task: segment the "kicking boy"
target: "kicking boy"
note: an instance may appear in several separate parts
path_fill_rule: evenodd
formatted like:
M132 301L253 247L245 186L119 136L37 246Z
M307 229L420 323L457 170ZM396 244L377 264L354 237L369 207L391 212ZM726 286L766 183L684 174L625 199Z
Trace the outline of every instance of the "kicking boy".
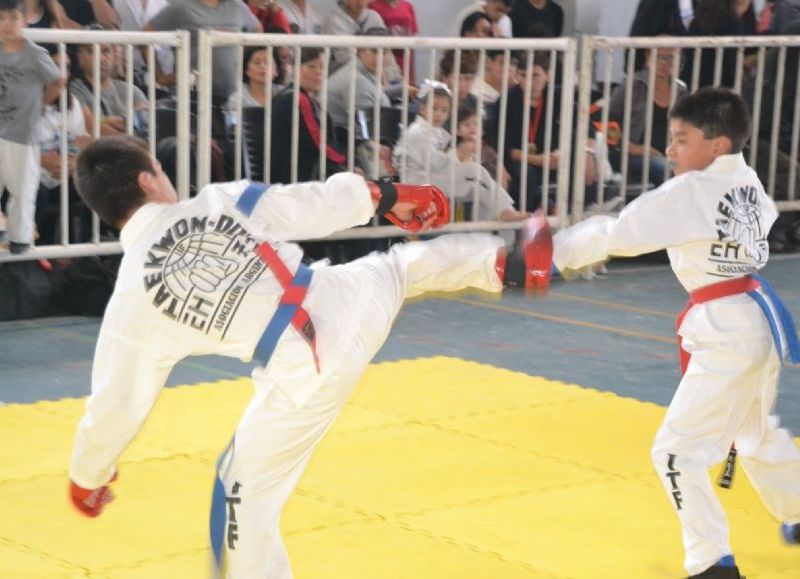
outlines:
M576 269L615 256L633 256L666 248L674 272L691 297L679 319L678 330L683 375L652 449L653 462L682 525L686 569L693 578L740 578L732 553L726 517L708 479L708 467L723 460L734 441L743 467L770 512L783 523L783 535L789 543L800 544L800 452L789 434L770 413L775 405L781 360L787 352L792 359L800 356L795 329L787 310L765 281L754 274L768 261L767 235L778 214L773 201L767 196L755 172L746 165L741 151L750 133L750 116L742 98L724 89L704 89L679 100L670 113L671 144L666 151L676 176L655 190L640 196L617 217L595 216L555 235L554 264L560 270Z
M305 267L299 247L286 241L319 237L368 222L377 210L402 227L415 232L447 223L449 203L436 187L368 183L353 173L339 173L325 182L270 186L244 181L206 186L197 197L180 203L169 180L141 141L125 135L96 140L79 154L74 177L81 196L106 223L120 228L124 255L114 293L106 309L97 344L92 379L92 392L78 430L70 470L70 496L79 511L96 517L112 497L107 485L116 478L116 461L142 427L175 363L186 356L215 353L260 362L252 374L256 391L228 448L220 458L212 505L211 540L217 566L227 563L227 577L284 579L292 576L279 531L280 512L307 465L313 450L338 415L365 368L385 340L405 298L427 292L473 287L493 292L501 291L505 275L546 283L553 250L544 218L521 251L524 268L512 267L499 238L488 235L448 235L429 241L396 245L386 254L374 254L342 266Z

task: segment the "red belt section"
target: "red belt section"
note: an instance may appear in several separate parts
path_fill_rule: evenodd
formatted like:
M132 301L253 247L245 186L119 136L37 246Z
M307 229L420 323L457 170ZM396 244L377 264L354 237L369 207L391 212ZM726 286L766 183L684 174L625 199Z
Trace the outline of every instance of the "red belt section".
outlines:
M318 374L320 371L320 365L316 347L316 335L314 326L308 313L301 305L304 300L308 290L308 286L296 285L292 284L294 277L271 245L265 242L257 246L255 250L260 259L266 264L284 290L279 303L296 307L296 311L292 317L290 323L300 334L310 347Z
M677 322L676 331L679 331L685 317L693 306L724 297L755 291L761 286L758 281L749 276L745 276L716 283L701 287L691 292L686 305L677 318ZM685 374L687 368L691 357L690 353L684 350L682 346L682 337L679 333L677 337L679 352L681 371L681 375Z

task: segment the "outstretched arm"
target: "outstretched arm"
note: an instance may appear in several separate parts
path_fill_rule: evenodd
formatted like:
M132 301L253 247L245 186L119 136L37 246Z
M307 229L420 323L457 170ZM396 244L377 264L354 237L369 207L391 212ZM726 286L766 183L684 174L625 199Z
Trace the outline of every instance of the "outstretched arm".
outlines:
M554 263L559 270L576 269L605 260L612 256L626 257L639 255L707 238L708 231L700 209L693 206L696 185L676 185L669 181L658 189L644 194L625 208L617 218L606 216L595 216L557 233L554 237Z
M249 218L250 224L256 231L264 231L272 241L282 241L321 238L341 230L367 223L376 211L385 215L396 224L407 229L418 230L430 226L441 226L449 220L449 207L443 194L433 186L381 185L365 181L361 176L351 173L338 173L326 181L269 186L259 183L241 182L211 186L228 195L240 213Z
M105 321L97 343L92 376L92 392L87 402L85 413L79 424L69 471L73 501L86 515L97 516L99 509L93 513L80 505L81 491L93 491L105 486L115 477L117 460L142 427L154 404L175 361L166 359L158 342L149 338L134 339L111 330Z

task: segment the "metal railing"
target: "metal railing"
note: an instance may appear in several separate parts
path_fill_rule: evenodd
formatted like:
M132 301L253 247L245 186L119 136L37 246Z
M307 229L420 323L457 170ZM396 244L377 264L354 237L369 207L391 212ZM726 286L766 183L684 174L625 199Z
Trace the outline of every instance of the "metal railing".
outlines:
M528 127L531 97L530 83L525 83L523 111L525 116L522 143L507 143L505 137L509 82L513 54L524 53L529 76L537 53L546 52L552 64L551 78L559 76L562 94L574 93L575 41L567 38L539 40L420 38L271 35L209 31L200 33L198 86L199 106L198 188L209 182L211 174L212 104L212 51L219 47L238 47L237 72L242 77L245 47L262 47L273 53L276 48L293 49L292 87L301 86L301 51L305 48L321 48L324 73L321 88L315 98L319 111L318 176L321 180L327 176L326 148L330 145L329 108L329 64L332 51L349 51L347 105L347 125L336 128L347 135L342 148L348 170L363 170L366 178L380 178L382 118L380 98L384 88L380 82L390 51L401 50L407 59L411 50L429 52L427 79L438 79L438 57L451 50L453 74L456 78L467 52L476 65L474 82L483 84L487 51L502 51L503 79L499 102L497 166L493 176L483 171L480 147L471 164L457 158L456 139L459 107L452 106L445 126L453 136L446 150L438 150L430 144L421 159L417 151L410 151L405 142L414 106L427 108L427 118L431 118L433 99L415 104L410 94L408 68L400 81L399 126L400 136L396 144L396 172L402 181L434 182L449 194L454 217L457 200L464 198L464 184L473 183L465 197L471 197L472 221L450 224L444 231L517 229L521 224L497 219L477 219L482 184L490 186L492 199L502 194L499 183L505 174L504 158L511 147L527 151ZM566 222L569 170L569 163L560 163L555 174L551 175L549 160L551 145L557 137L562 158L570 159L573 99L564 97L558 110L553 107L554 82L549 82L545 120L545 157L541 180L543 208ZM272 153L277 146L290 149L292 183L297 181L301 126L300 91L292 90L291 135L273 135L274 102L277 98L267 89L263 112L263 157L261 161L263 180L269 182ZM374 95L372 110L358 110L356 103L358 67L354 65L359 49L377 50L377 64L370 89ZM238 121L232 129L235 179L246 176L241 168L246 157L242 98L243 88L238 86L230 116ZM361 228L335 234L331 239L396 236L399 230L392 226L378 226L376 220L373 228ZM526 200L528 154L521 159L519 210L534 209ZM369 143L366 166L360 169L356 160L359 144ZM477 106L479 143L487 112L484 106ZM461 101L458 82L452 82L450 88L452 105ZM357 134L370 120L372 124L366 139L357 138ZM555 208L550 212L548 191L555 190ZM270 58L266 78L272 79L275 62ZM431 166L433 155L443 162L438 169ZM554 125L559 127L559 135L552 135ZM419 179L420 170L425 178Z
M630 136L636 53L647 53L650 62L657 62L660 54L671 63L670 78L677 79L681 71L680 50L693 65L687 89L695 89L701 82L701 65L710 59L711 83L723 81L726 63L735 62L734 90L747 90L753 111L752 137L746 155L782 211L800 209L797 162L800 119L800 37L680 37L628 38L584 37L580 63L576 62L576 42L570 38L535 40L310 36L243 34L212 31L200 33L197 78L197 190L210 181L211 174L213 50L217 47L237 47L236 67L241 78L246 47L293 49L291 83L300 86L301 50L305 47L320 47L325 70L316 102L319 126L318 179L327 177L326 149L329 143L329 61L332 53L345 54L355 63L360 49L377 50L377 66L368 89L378 104L385 87L373 79L382 77L390 51L400 51L407 59L412 51L428 51L429 69L421 76L436 80L438 57L451 50L453 71L457 74L465 57L477 61L474 84L483 85L487 58L500 54L503 71L497 104L497 166L491 174L491 194L498 194L509 150L519 150L518 209L533 209L527 194L532 91L530 81L515 89L522 100L520 142L510 143L506 137L512 57L524 53L524 76L529 79L540 54L548 55L551 77L544 94L544 158L539 184L543 206L557 226L580 220L587 211L586 162L592 155L599 162L594 211L610 212L612 196L624 201L656 185L650 170L654 129L656 69L650 66L638 79L645 83L644 126L640 144ZM38 43L58 43L62 61L68 45L92 46L92 77L100 77L100 46L107 44L121 47L125 54L126 132L134 132L132 52L143 47L148 82L146 114L150 149L156 151L155 46L169 46L176 50L177 190L185 199L190 189L190 150L193 128L190 124L190 92L192 88L189 33L135 33L103 31L31 30L25 34ZM344 153L346 170L362 167L366 178L381 178L382 125L390 121L396 134L394 171L405 181L422 171L424 180L435 181L432 146L409 152L407 132L418 104L431 119L432 99L414 104L408 70L400 77L399 101L390 120L384 120L382 106L375 104L368 110L358 110L356 94L360 74L353 64L345 65L347 91ZM446 167L438 173L441 187L449 194L453 206L470 198L472 214L445 227L446 231L517 229L519 222L506 222L478 215L480 187L474 186L465 194L459 194L464 179L478 182L485 177L480 149L473 159L474 177L461 169L454 137L437 153ZM46 257L53 258L119 253L119 243L100 241L98 220L94 216L90 242L70 244L66 117L62 115L59 235L59 245L41 246L19 256L0 251L0 262ZM290 181L297 181L301 122L299 90L292 93L290 132L279 143L272 137L274 96L268 91L262 110L261 180L270 181L270 161L276 144L289 151ZM230 111L233 178L249 177L247 141L243 128L243 87L237 86ZM618 165L607 172L604 138L589 142L593 93L603 105L591 126L595 134L607 136L613 120L621 124ZM338 233L332 239L389 237L399 234L398 228L377 225ZM94 136L100 135L101 99L97 89L93 89ZM637 174L630 169L632 144L642 146L641 171ZM444 127L454 136L458 129L458 107L452 106ZM478 141L484 140L484 123L491 109L478 106ZM672 107L679 93L679 83L671 81L665 105ZM611 116L608 103L615 98L623 104L617 120ZM549 170L550 154L557 146L561 157L556 171ZM450 87L452 104L461 101L456 81ZM625 71L624 83L612 88L612 75ZM268 60L267 80L277 63ZM790 119L785 118L786 106L795 108ZM61 92L61 108L65 110L66 94ZM664 178L669 178L669 165L664 165ZM745 73L745 59L751 66Z
M621 126L621 143L619 149L619 167L614 181L603 175L598 180L598 206L602 207L608 200L610 189L623 203L633 195L657 186L650 173L654 135L653 122L657 65L647 65L640 79L646 83L646 101L644 117L645 130L642 141L634 144L630 134L633 103L634 66L637 55L644 53L648 63L657 63L659 58L671 58L668 108L674 104L677 97L682 63L689 64L691 72L686 88L691 93L700 86L702 72L712 72L709 84L720 85L727 79L735 92L746 91L753 113L752 132L745 158L757 171L767 191L781 210L800 210L800 199L796 190L798 174L798 126L800 122L800 79L796 54L800 49L800 36L721 37L673 37L639 38L586 36L581 54L577 124L577 150L586 149L590 136L591 96L598 76L601 111L598 132L609 135L612 74L615 66L625 71L624 82L613 90L623 93L624 110L619 122ZM574 170L572 220L580 220L586 208L584 201L584 159L577 155ZM786 101L785 91L790 92L794 110L791 121L791 136L785 146L780 146L781 114ZM631 144L640 145L643 150L639 175L630 172ZM794 50L793 69L787 71L787 52ZM796 78L794 86L785 87L785 77L792 73ZM770 103L764 100L765 86L769 86L773 93ZM753 61L750 71L745 71L746 52ZM765 121L769 122L769 135L764 135L762 129ZM669 165L664 163L664 179L669 178ZM778 168L786 179L778 182ZM669 134L665 134L664 142L669 144ZM769 154L762 155L766 146Z
M25 36L36 43L57 45L62 75L67 76L66 56L68 47L92 46L92 69L91 78L93 126L86 128L94 139L101 135L104 112L100 89L101 67L101 47L108 44L124 50L126 107L125 122L125 133L134 134L138 113L134 109L134 77L134 50L140 50L144 53L148 88L146 93L147 105L138 115L147 128L150 152L156 154L156 80L155 47L162 46L174 48L176 56L176 113L177 134L181 140L177 148L177 170L176 189L182 198L188 197L190 176L189 137L190 88L191 84L189 32L184 31L151 33L87 30L26 29ZM70 243L70 215L68 159L69 150L67 116L65 112L61 115L60 156L60 185L59 244L35 247L21 256L0 251L0 262L19 261L42 258L60 258L121 253L119 241L101 241L99 220L96 215L92 215L91 238L88 242ZM60 111L68 111L67 92L66 86L60 93Z

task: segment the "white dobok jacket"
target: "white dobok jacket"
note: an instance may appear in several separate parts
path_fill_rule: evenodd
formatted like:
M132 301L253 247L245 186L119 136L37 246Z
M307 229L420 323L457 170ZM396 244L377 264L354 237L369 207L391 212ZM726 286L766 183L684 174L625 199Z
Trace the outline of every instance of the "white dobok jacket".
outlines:
M78 430L69 476L83 488L95 488L109 482L118 458L144 424L174 364L188 355L219 354L249 361L258 342L284 290L253 250L257 244L269 241L293 274L302 258L301 248L287 241L324 237L334 232L367 223L374 213L370 192L361 176L344 172L330 178L327 182L272 186L261 196L249 218L236 209L237 199L250 183L246 181L209 185L195 198L175 204L148 204L138 209L120 232L124 255L113 295L107 307L97 343L92 376L92 391ZM360 286L352 276L343 276L335 267L316 270L303 306L311 314L316 330L321 372L317 373L310 347L291 325L285 330L267 367L254 369L253 376L257 389L280 387L294 403L301 407L344 357L354 338L353 308L341 304L357 302Z
M703 286L753 273L764 267L769 257L767 235L778 214L775 204L767 195L754 170L747 166L741 153L719 157L704 170L688 172L670 179L658 188L642 195L626 207L618 217L596 216L557 233L554 240L554 263L559 270L574 269L605 260L610 256L634 256L666 248L672 268L683 287L689 292ZM679 332L690 347L692 341L733 340L741 336L752 337L756 331L770 333L766 324L753 322L763 316L758 306L748 295L735 295L696 306L688 314Z

